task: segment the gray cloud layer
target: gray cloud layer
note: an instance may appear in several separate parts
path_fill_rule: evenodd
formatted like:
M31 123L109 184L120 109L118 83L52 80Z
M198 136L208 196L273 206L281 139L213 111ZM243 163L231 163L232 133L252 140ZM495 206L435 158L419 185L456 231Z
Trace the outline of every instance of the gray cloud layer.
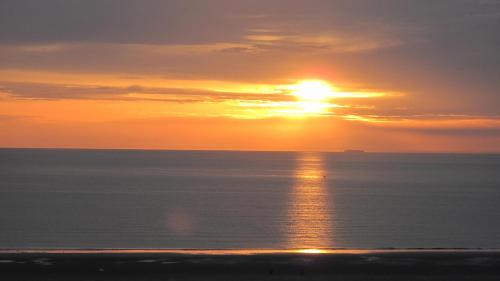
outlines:
M414 38L414 34L407 32L419 33L422 39L426 37L451 43L448 39L464 43L468 46L477 42L481 47L489 47L488 42L496 46L500 37L496 31L497 26L487 23L492 21L498 23L500 16L500 2L492 0L487 1L475 0L445 0L441 1L425 0L357 0L343 1L315 0L311 1L293 0L270 0L244 1L222 0L205 1L201 0L171 0L167 1L153 0L88 0L84 1L72 0L2 0L0 4L0 42L7 43L93 42L110 43L142 43L181 44L232 41L239 39L249 28L273 30L292 27L288 31L353 33L396 32L402 38Z

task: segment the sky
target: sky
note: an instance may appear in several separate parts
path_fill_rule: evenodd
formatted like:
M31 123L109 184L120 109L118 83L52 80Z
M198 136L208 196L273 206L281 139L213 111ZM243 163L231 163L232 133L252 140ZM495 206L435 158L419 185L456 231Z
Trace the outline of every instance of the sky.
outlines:
M397 152L500 152L500 0L441 0L351 0L347 1L299 0L276 1L272 0L198 0L160 1L150 0L54 1L0 0L0 147L125 148L169 149L262 150L298 150L341 151L345 149Z

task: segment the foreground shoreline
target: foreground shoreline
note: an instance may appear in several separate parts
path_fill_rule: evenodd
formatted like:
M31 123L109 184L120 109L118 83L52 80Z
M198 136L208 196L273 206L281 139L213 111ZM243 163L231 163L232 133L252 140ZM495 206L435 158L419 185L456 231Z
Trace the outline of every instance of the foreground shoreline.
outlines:
M479 250L475 249L415 249L349 250L345 249L331 250L291 250L287 251L271 250L137 250L128 249L82 250L49 250L37 249L33 250L0 250L0 280L165 280L500 280L500 250L494 249Z

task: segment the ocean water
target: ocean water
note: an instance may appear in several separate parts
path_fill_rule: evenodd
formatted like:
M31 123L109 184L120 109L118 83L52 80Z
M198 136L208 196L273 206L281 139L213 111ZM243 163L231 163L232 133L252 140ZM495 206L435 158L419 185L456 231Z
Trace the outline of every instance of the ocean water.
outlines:
M167 151L112 150L0 149L0 248L172 248L223 249L368 248L432 248L500 248L500 155L456 154L395 154L361 153L274 152Z

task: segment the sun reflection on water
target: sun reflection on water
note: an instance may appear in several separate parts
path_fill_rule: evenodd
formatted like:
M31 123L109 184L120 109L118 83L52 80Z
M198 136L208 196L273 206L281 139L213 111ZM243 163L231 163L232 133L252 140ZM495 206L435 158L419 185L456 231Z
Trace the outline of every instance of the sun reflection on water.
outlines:
M328 196L326 188L326 173L324 168L323 157L320 153L309 152L300 154L297 158L297 166L295 174L295 180L288 208L287 248L299 249L304 253L322 253L324 248L332 248L333 245L331 229L332 229Z

